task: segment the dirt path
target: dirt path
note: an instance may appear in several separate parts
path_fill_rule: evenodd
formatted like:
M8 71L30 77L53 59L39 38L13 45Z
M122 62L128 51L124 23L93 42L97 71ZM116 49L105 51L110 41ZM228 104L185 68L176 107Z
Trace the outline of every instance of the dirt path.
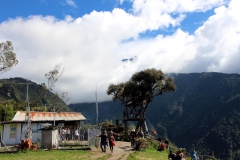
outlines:
M109 154L109 158L106 159L109 160L126 160L129 155L129 154L133 153L133 149L130 145L130 142L116 141L116 146L115 146L113 151L112 154L110 150L108 146L107 149L106 153L101 153L100 149L92 149L92 152L95 152L95 156L91 157L91 159L96 159L103 156L107 154Z

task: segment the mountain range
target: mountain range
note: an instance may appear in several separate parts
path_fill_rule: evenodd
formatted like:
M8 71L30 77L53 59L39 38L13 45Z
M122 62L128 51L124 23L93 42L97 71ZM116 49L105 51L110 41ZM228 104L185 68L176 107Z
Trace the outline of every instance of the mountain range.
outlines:
M168 138L178 146L186 149L190 152L194 148L198 149L199 154L206 154L211 155L213 154L221 159L240 159L240 94L240 74L228 74L211 72L209 73L171 74L177 87L176 91L172 93L165 93L154 98L149 107L146 114L149 130L156 130L159 135ZM123 114L124 106L119 102L108 101L106 102L98 103L99 122L106 120L104 119L112 120L113 122ZM89 123L96 123L96 109L94 103L69 104L70 109L81 112L89 119Z
M210 72L208 73L170 74L169 76L173 77L177 88L175 92L169 93L165 93L154 98L150 104L146 113L146 117L149 130L156 130L159 136L170 139L171 142L176 144L178 147L185 148L189 153L194 147L198 152L200 154L206 154L210 155L214 154L218 158L223 160L234 159L240 159L240 74L230 74ZM26 98L26 86L22 85L15 85L18 83L25 83L30 81L21 78L13 78L9 79L4 79L0 80L0 99L4 99L9 98L9 92L12 99L16 101L24 101ZM98 102L98 122L102 122L107 119L115 123L116 119L122 116L125 106L118 101ZM95 102L91 103L83 103L69 104L68 108L62 107L57 110L70 110L80 112L88 119L85 123L96 124L96 107ZM41 105L55 103L63 104L64 102L60 98L53 101L50 97L54 93L48 93L49 95L45 97L37 104ZM37 99L40 85L35 83L29 85L29 93L33 99Z

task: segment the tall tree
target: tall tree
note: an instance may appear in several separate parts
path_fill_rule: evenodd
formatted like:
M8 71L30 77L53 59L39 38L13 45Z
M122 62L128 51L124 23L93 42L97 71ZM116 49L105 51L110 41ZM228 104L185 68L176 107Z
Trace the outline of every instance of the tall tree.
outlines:
M48 90L51 91L53 90L53 87L55 87L55 84L61 76L64 70L64 68L61 68L61 64L57 64L54 68L54 69L45 74L45 76L48 80ZM54 108L52 109L56 111L64 110L64 107L62 106L58 106L61 104L52 104ZM63 92L65 93L62 93L62 97L61 97L65 106L67 106L67 101L63 101L66 100L67 100L67 92ZM53 96L53 100L56 99L60 98L58 94L57 93ZM57 108L55 107L56 105L57 107Z
M17 61L16 55L13 51L14 48L13 47L12 42L8 41L0 43L0 74L1 74L11 69L13 66L18 64L18 59Z
M61 76L64 70L64 69L65 68L61 69L61 64L57 64L54 68L53 70L49 71L49 73L46 73L45 76L48 80L48 88L51 92L54 86L55 88L55 84Z
M148 132L148 129L146 125L146 116L145 118L147 108L152 101L154 97L162 94L165 92L169 93L176 90L176 85L175 87L174 81L172 77L166 77L164 73L160 70L157 70L153 68L154 69L147 69L133 74L129 81L128 81L124 83L114 84L110 84L107 90L107 94L112 96L113 101L119 100L126 106L126 110L133 110L137 115L139 122L136 129L142 128L144 132ZM126 118L124 123L125 123L130 119Z
M37 108L42 101L45 96L46 98L46 96L48 93L50 97L49 91L50 92L52 92L53 88L54 86L55 88L55 84L61 76L64 70L64 69L61 68L61 64L56 64L58 65L55 65L54 69L50 70L49 72L45 74L45 78L49 79L48 80L48 84L47 85L49 86L46 86L43 82L41 85L38 91L39 91L39 93L38 98L34 100L34 101L30 103L30 107L33 108ZM54 100L52 101L57 101L58 97L59 98L58 94L53 94L55 95L51 95L51 98ZM44 109L45 111L45 108Z

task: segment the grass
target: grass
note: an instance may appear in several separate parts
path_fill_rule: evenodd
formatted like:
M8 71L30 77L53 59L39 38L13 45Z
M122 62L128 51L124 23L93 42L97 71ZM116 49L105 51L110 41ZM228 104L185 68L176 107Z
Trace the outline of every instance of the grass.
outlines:
M17 160L28 159L35 160L44 159L49 160L47 159L56 160L60 159L63 160L76 160L74 159L82 160L91 159L100 160L104 160L108 159L111 155L109 153L99 157L95 155L97 154L92 152L87 151L77 150L67 151L51 150L49 151L39 150L37 151L28 151L20 152L12 154L0 154L1 160ZM169 152L167 149L163 151L158 151L154 149L147 149L143 151L136 151L129 155L127 159L128 160L166 160L168 156ZM119 159L123 158L125 154L123 154ZM190 160L191 158L187 157L189 158L185 158L185 160Z
M128 156L127 160L167 160L169 152L169 150L159 151L152 149L147 149L144 151L138 151L134 152ZM185 160L191 160L191 158L185 158Z
M40 150L38 151L30 151L20 152L13 154L1 154L0 157L1 160L17 160L28 159L35 160L44 159L49 160L47 159L56 160L60 160L58 159L65 160L74 160L76 159L81 160L92 159L90 158L95 154L87 151L76 150L70 151L57 151L53 150L49 151ZM99 160L103 160L107 159L107 155L95 159Z
M128 156L127 160L166 160L168 156L168 151L162 151L160 152L156 150L150 149L151 150L146 149L145 151L138 151L134 152Z

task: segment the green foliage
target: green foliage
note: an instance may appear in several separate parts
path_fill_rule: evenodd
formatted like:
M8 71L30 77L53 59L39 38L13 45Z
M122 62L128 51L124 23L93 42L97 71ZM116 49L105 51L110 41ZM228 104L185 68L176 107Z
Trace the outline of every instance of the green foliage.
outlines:
M133 74L130 80L124 83L114 84L110 84L107 90L107 94L113 96L113 101L119 100L122 101L127 107L127 102L132 99L133 106L138 106L142 105L143 101L147 101L145 103L147 109L148 104L152 101L154 97L163 93L164 92L171 92L176 90L176 87L172 78L170 77L165 77L164 73L160 70L157 70L153 68L154 69L147 69Z
M14 48L13 47L12 42L8 41L0 43L0 74L1 74L11 69L13 66L18 64L18 59L17 61L16 55L13 51Z
M146 160L144 159L151 160L166 160L168 156L169 152L168 154L168 150L165 150L160 152L154 149L145 149L147 150L134 152L128 156L127 160L137 160L142 159Z
M149 149L150 147L150 142L146 139L141 138L137 138L135 141L136 144L135 149L141 151L146 150L144 149Z
M9 101L8 103L2 104L4 103L0 103L0 121L5 121L3 122L10 121L13 117L15 113L14 108L14 107Z
M115 127L115 126L111 120L109 121L108 119L104 119L106 120L101 123L100 122L100 126L106 126L107 128L114 127Z
M11 120L13 117L16 111L23 110L27 109L26 108L26 100L27 88L26 83L29 83L28 92L28 93L30 104L31 111L53 111L53 107L55 107L55 111L68 111L70 110L66 104L59 98L57 94L52 93L47 90L44 84L39 85L35 83L25 79L21 78L11 78L9 79L2 79L1 78L0 83L2 86L0 90L0 108L1 120Z

